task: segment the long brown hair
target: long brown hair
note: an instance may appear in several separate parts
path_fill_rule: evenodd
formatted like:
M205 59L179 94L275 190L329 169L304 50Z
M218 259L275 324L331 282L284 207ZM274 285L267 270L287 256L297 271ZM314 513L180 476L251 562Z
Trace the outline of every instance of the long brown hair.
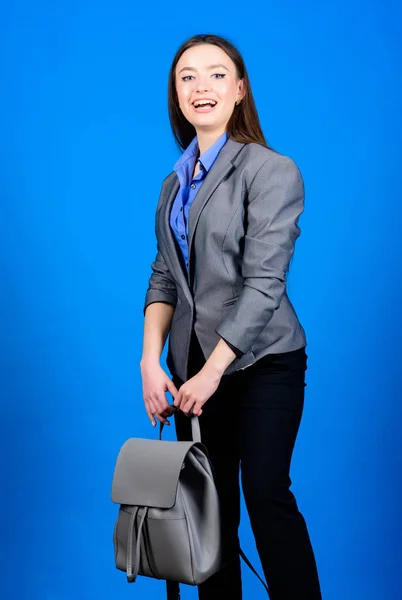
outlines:
M196 134L195 128L184 116L179 106L176 88L176 81L175 72L177 64L182 54L188 49L197 45L206 44L213 44L220 48L228 55L235 65L238 78L244 78L244 96L240 104L235 106L227 125L227 131L234 140L243 143L257 143L273 150L266 141L260 125L259 119L252 93L248 74L242 56L232 43L223 37L212 34L200 34L191 37L181 45L177 51L170 68L168 84L168 105L169 119L174 137L179 147L183 150L188 146Z

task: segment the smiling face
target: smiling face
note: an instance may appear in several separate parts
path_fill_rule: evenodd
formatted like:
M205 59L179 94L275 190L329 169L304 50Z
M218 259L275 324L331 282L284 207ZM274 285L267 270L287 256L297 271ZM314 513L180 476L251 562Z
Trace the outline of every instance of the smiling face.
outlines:
M187 120L195 127L197 134L203 131L211 133L216 131L218 134L224 131L235 107L236 101L240 101L243 95L243 80L237 78L236 67L228 55L220 48L211 44L202 44L187 49L181 56L176 66L176 88L180 109Z

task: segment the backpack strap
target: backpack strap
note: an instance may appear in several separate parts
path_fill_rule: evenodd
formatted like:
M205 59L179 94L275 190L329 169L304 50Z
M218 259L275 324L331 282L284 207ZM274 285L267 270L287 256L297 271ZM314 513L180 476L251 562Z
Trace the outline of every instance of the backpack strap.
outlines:
M129 523L128 529L127 542L127 556L126 567L127 579L130 584L134 581L132 578L132 553L133 539L134 527L139 510L138 506L133 509Z
M172 581L166 581L167 600L180 600L180 587L178 582ZM269 590L268 586L260 576L241 548L239 546L239 553L243 560L250 569L257 577L260 581L266 590L269 596Z
M138 528L135 555L135 559L134 568L132 565L133 559L132 561L133 539L134 527L139 510L139 506L135 508L132 513L129 525L128 537L127 560L127 565L126 569L127 573L127 579L129 583L135 582L139 571L140 563L140 555L142 532L145 519L148 512L148 507L144 507Z
M243 560L250 569L257 577L260 581L266 590L269 596L269 590L268 586L265 582L260 576L239 545L239 553Z
M166 584L167 600L180 600L180 587L179 582L166 580Z
M195 442L201 442L201 437L200 426L198 417L192 415L192 409L190 409L191 422L192 436L192 441ZM158 440L159 439L160 442L162 439L162 432L164 427L164 423L161 421L160 423ZM172 403L171 407L177 408Z

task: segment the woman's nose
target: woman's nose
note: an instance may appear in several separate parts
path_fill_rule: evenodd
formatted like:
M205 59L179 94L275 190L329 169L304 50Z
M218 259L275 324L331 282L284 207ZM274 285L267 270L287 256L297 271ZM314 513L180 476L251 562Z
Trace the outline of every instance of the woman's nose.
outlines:
M209 90L209 88L208 84L206 80L200 79L198 82L197 87L197 91L202 91L204 92Z

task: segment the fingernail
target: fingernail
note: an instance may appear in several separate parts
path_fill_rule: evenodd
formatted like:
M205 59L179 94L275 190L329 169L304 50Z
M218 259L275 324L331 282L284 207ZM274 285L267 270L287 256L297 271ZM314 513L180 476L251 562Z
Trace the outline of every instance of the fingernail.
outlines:
M170 422L169 421L165 421L164 423L165 425L169 425L170 427Z

